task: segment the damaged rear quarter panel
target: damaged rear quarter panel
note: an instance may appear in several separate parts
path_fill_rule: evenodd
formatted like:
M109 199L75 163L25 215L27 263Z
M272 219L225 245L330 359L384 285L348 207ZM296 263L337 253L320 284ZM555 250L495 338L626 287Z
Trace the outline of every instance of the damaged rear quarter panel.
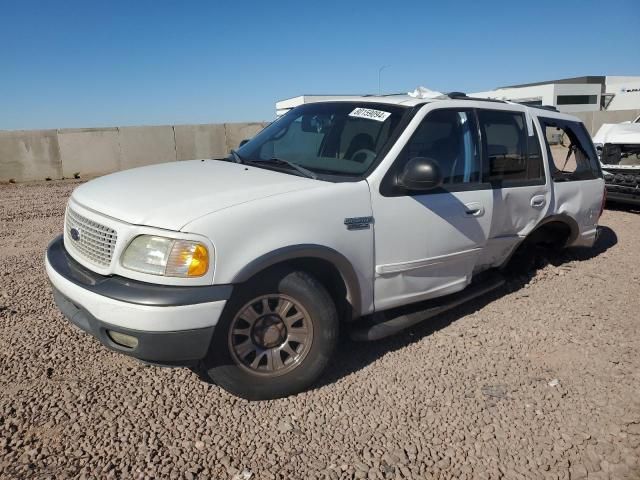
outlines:
M554 182L553 195L553 206L551 210L557 215L566 215L573 219L577 222L579 230L577 238L573 239L571 244L577 246L591 246L595 240L595 235L602 201L602 197L604 189L604 180L598 177L597 179L574 182Z

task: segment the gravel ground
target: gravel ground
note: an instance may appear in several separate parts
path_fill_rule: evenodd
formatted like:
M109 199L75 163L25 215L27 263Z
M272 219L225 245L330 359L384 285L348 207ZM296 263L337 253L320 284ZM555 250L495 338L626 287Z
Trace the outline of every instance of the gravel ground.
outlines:
M54 306L43 269L43 254L49 240L61 231L64 204L77 181L0 186L0 478L301 478L598 478L639 478L640 430L640 331L638 327L640 264L640 216L631 210L607 210L602 219L602 234L595 250L566 252L530 276L512 279L507 288L392 338L367 344L343 340L334 363L315 389L285 400L252 403L240 400L201 380L188 370L150 367L104 349L97 341L69 325Z

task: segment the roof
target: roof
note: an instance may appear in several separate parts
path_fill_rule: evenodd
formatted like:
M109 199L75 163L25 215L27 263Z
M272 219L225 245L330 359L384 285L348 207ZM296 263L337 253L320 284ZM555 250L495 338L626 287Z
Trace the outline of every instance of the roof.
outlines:
M460 102L467 102L467 107L478 107L478 103L495 103L513 107L516 106L524 111L528 111L537 116L548 116L556 118L562 118L575 121L580 119L572 115L557 111L554 107L544 106L532 106L514 102L484 98L468 97L462 93L458 92L454 92L435 98L418 98L405 94L379 95L303 95L278 102L278 109L285 111L302 104L337 101L356 102L367 102L381 104L390 104L411 107L428 103L443 102L450 102L452 107Z
M430 99L418 98L414 97L404 94L374 95L369 94L361 95L320 94L313 95L307 94L282 100L276 103L276 107L279 109L291 108L302 103L329 102L332 101L352 101L413 106L431 101Z

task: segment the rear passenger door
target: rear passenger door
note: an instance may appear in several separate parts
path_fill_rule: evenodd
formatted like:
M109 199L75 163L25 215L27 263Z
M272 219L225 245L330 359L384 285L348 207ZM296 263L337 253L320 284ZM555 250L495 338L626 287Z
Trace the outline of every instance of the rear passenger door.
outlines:
M531 232L547 213L551 199L549 186L546 178L540 140L540 131L535 122L522 111L487 109L477 109L484 154L483 174L485 182L491 185L493 197L493 216L487 244L477 268L499 266L521 239Z
M552 189L551 209L553 213L566 215L576 221L578 231L574 232L573 245L591 246L596 238L597 227L604 191L604 183L596 152L589 135L581 122L555 118L539 117L548 158Z

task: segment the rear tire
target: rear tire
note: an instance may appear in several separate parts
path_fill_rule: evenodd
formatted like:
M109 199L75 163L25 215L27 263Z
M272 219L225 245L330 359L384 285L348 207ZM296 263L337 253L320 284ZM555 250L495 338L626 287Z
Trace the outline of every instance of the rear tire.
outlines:
M277 269L258 276L239 286L228 303L216 328L208 354L204 361L204 375L228 392L249 400L265 400L283 397L297 393L309 387L325 369L335 349L338 337L339 322L335 304L325 287L311 275L303 271L295 271L288 269Z

